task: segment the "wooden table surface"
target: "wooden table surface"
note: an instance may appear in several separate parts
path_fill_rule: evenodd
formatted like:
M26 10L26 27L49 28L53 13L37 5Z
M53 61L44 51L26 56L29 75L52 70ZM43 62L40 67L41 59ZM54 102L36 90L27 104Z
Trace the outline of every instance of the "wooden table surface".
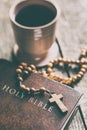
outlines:
M60 18L59 18L58 22L57 35L62 51L64 58L71 59L78 59L81 49L87 48L87 0L53 0L53 2L56 1L55 4L56 2L59 6L61 10ZM17 0L2 0L4 1L0 1L0 58L5 58L3 59L11 60L11 52L13 47L15 43L13 33L9 19L9 17L8 13L11 6L15 1L19 1ZM74 85L74 89L84 94L80 101L80 103L83 113L86 122L87 124L87 72L82 79L78 84ZM77 114L74 118L68 130L84 130L84 128L79 113L77 113ZM71 73L70 74L71 76Z

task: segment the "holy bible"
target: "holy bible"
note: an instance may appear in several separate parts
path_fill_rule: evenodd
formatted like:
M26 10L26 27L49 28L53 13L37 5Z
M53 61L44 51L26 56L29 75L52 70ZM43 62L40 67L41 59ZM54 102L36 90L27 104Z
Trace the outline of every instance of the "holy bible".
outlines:
M44 95L39 94L35 95L31 95L27 92L19 88L19 86L17 82L16 73L16 71L17 65L14 64L4 60L0 60L0 130L64 130L72 115L82 95L73 89L56 81L44 77L40 74L31 74L24 82L25 85L30 88L32 87L37 88L43 87L43 86L47 89L53 92L55 92L56 95L62 94L63 95L63 99L61 101L66 107L68 111L65 113L63 113L55 103L51 104L49 101L49 95L45 93Z

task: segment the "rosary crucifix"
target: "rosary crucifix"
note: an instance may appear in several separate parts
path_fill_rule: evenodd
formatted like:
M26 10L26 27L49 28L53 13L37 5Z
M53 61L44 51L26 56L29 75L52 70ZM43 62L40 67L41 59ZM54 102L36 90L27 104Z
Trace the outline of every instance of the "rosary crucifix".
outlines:
M65 113L69 111L68 110L66 106L65 106L61 100L62 98L63 100L63 95L61 94L57 95L55 94L51 94L51 98L49 100L50 103L54 103L58 106L61 111L61 112Z

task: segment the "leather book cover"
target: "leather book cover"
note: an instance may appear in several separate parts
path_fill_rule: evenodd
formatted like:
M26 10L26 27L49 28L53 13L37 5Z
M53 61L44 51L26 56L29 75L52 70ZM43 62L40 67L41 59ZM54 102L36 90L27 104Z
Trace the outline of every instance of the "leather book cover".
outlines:
M47 89L56 93L57 94L61 94L63 95L63 99L62 101L66 107L67 107L68 111L67 113L63 114L60 110L56 105L57 104L51 104L48 102L49 98L49 95L47 94L41 95L39 94L32 96L28 93L20 89L17 84L16 75L16 71L14 70L18 67L14 64L4 60L0 60L0 130L62 130L69 119L78 102L81 97L81 93L80 95L78 92L71 88L67 86L50 79L44 77L39 74L33 74L24 81L24 84L28 86L29 87L39 88L43 86Z

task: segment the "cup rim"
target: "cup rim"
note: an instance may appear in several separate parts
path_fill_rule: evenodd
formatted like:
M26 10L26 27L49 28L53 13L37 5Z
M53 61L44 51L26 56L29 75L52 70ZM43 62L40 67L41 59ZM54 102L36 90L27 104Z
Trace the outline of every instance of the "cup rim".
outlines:
M51 21L47 24L39 26L36 26L32 27L23 25L17 22L16 21L14 18L15 17L14 14L15 16L14 11L17 5L24 2L29 2L26 0L27 1L23 0L18 2L17 2L14 4L12 6L9 11L9 16L11 21L17 26L18 26L23 29L29 29L33 30L31 29L43 28L47 27L51 25L57 21L59 17L60 13L60 11L59 7L53 4L54 3L48 0L44 0L44 2L46 2L55 8L56 12L56 16L54 17L52 21ZM42 0L38 0L36 1L40 1Z

